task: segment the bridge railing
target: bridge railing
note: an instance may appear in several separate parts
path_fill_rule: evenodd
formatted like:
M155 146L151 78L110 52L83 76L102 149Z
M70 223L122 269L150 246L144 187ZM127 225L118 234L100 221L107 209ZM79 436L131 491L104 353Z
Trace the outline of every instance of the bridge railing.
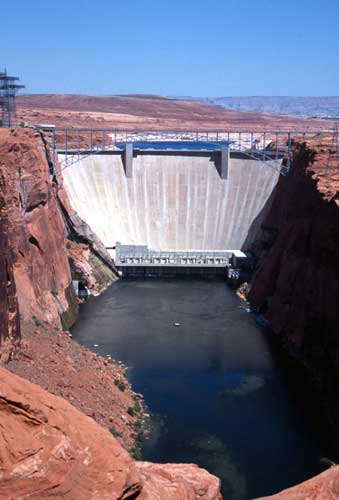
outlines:
M250 158L262 161L272 161L284 158L283 167L278 166L281 173L286 174L289 170L292 158L292 141L307 142L324 142L329 154L335 154L338 159L339 151L338 129L324 130L274 130L254 131L248 130L236 131L232 130L220 131L132 131L105 129L80 128L76 129L54 127L44 131L49 137L51 146L55 152L63 155L61 169L66 168L86 156L111 151L120 151L126 143L145 143L160 142L165 144L166 149L171 149L171 145L177 143L185 144L194 143L206 143L206 148L211 144L221 147L227 145L230 151L245 154Z

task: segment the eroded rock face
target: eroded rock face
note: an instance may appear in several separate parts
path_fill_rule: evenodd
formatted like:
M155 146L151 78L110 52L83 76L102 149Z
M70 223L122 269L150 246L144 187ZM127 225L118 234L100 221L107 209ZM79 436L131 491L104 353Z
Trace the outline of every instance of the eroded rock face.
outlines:
M265 497L265 500L335 500L339 498L339 467L332 467L332 468L313 478L296 486L283 491L275 495ZM259 500L264 500L264 499L256 499Z
M7 188L8 235L22 323L44 321L61 327L61 316L68 312L68 320L71 325L76 316L77 302L71 287L71 276L65 244L65 225L55 197L55 186L51 180L43 142L40 135L30 130L16 130L2 129L0 133L0 173L3 177Z
M50 163L49 152L41 135L31 130L16 130L0 129L0 362L6 362L9 370L68 400L79 409L116 434L125 448L132 449L134 444L134 426L136 419L129 414L129 409L135 405L134 395L120 367L113 362L109 362L72 342L67 334L61 332L62 326L67 328L75 321L78 305L71 283L72 277L70 262L78 270L79 278L86 282L91 290L98 293L115 280L114 266L102 244L71 208L62 186L62 179L52 179L49 169ZM22 340L19 347L19 323L21 323ZM67 235L85 242L69 241ZM20 306L20 318L18 310L18 301Z
M32 130L24 129L1 129L0 134L0 176L7 189L6 201L1 202L5 207L8 218L8 235L23 329L34 322L37 327L42 320L56 327L70 327L76 319L78 304L72 285L72 271L94 292L99 293L118 278L113 262L101 242L85 223L81 220L70 206L67 195L63 188L61 174L51 177L49 151L41 134Z
M115 436L125 449L133 450L138 429L145 426L145 419L142 409L142 401L134 393L126 378L124 368L108 358L99 356L71 340L64 332L48 329L45 325L44 328L25 332L20 347L6 364L8 370L38 385L52 394L63 397L79 410L94 419L98 424L107 429ZM137 402L139 411L134 411Z
M206 471L193 464L155 464L148 462L135 462L134 466L137 476L143 488L138 499L143 500L153 500L157 499L162 500L193 500L197 499L202 500L208 500L221 499L219 480ZM129 496L123 496L121 500L128 500Z
M13 273L13 268L12 259L10 251L8 229L8 218L6 194L6 187L4 177L0 172L0 361L8 362L15 350L19 345L20 337L19 318L15 283Z
M339 298L339 208L337 204L338 174L326 170L326 160L320 156L318 162L314 156L313 151L304 146L300 146L295 149L292 173L288 177L280 179L272 205L262 225L260 233L252 249L259 258L259 266L253 278L249 298L253 304L262 309L276 333L281 334L297 349L302 350L319 343L324 346L325 340L331 341L337 338L339 348L339 338L337 331L339 312L337 305ZM332 177L332 194L328 187L324 191L325 179L329 185ZM318 335L321 329L323 335Z
M216 500L221 498L218 479L194 465L160 465L133 461L131 457L109 433L61 398L51 395L39 387L12 374L6 370L0 368L0 469L1 473L0 490L0 498L8 500L22 498L41 500L49 498L67 498L75 500L130 500L134 499L147 500Z
M339 218L338 195L339 189L338 158L328 156L330 142L315 149L316 154L305 145L297 145L294 152L294 159L292 172L288 177L280 179L272 206L264 221L256 242L252 249L259 258L259 266L253 278L249 298L250 302L264 314L283 345L306 366L323 401L333 437L332 441L336 448L335 452L339 457L339 435L337 423L339 418L339 405L337 397L339 374L339 335L338 331L339 317Z

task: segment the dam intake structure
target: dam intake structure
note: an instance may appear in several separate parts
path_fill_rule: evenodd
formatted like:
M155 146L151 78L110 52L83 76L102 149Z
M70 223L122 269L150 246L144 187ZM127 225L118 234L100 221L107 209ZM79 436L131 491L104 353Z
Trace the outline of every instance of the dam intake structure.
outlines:
M127 277L171 277L184 276L206 277L213 278L219 276L225 277L225 273L230 277L236 273L240 273L242 268L247 267L247 255L239 250L222 251L194 250L169 250L165 251L149 249L146 245L122 245L118 241L115 247L115 263L122 276Z
M174 253L191 253L192 257L185 260L185 267L201 266L194 254L213 252L219 253L246 250L251 244L274 195L275 187L281 175L288 175L293 155L293 140L301 141L329 132L307 131L286 132L282 131L246 132L160 132L131 132L89 129L62 129L49 126L48 132L64 178L64 183L73 207L101 239L108 249L114 250L118 241L123 246L146 247L150 252L173 253L166 259L156 261L156 267L167 267ZM220 267L215 260L213 267ZM126 260L122 267L128 267Z

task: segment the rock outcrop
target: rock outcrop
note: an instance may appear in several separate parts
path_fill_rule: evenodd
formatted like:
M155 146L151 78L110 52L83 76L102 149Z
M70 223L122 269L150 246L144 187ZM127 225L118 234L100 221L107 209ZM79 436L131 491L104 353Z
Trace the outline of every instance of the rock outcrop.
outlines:
M99 424L110 431L118 440L125 449L137 452L135 445L140 429L144 429L144 420L142 406L142 402L133 391L125 376L125 368L108 358L96 355L72 340L65 333L49 327L44 323L41 328L25 332L20 347L6 364L6 368L16 374L31 381L55 395L63 397L79 410L91 417Z
M68 335L61 332L62 328L67 329L76 320L78 301L72 286L72 278L80 280L97 294L116 279L114 265L102 244L71 208L62 187L62 176L52 177L49 153L43 135L32 130L18 129L0 129L0 360L11 370L57 395L64 397L79 409L116 434L123 445L130 450L134 445L134 428L137 418L128 413L135 404L134 395L125 377L123 368L112 362L94 354L71 341Z
M338 195L339 190L338 157L333 156L329 144L318 145L314 150L314 145L296 144L294 150L293 168L289 177L280 179L272 205L262 225L256 241L252 248L260 262L252 280L248 299L265 317L280 340L289 352L306 366L325 406L330 424L333 444L336 444L336 454L339 455L339 435L337 423L339 418L339 406L337 398L339 379L339 335L338 331L339 317L339 218Z
M33 323L44 320L51 324L61 327L62 317L67 326L74 322L77 314L77 301L71 285L71 276L66 249L64 222L56 198L56 188L49 176L49 166L47 162L44 145L39 134L32 131L2 129L1 133L0 154L0 174L4 177L7 190L8 232L21 318L22 329Z
M284 490L278 494L256 500L334 500L339 498L339 467L336 466L311 479L291 488Z
M109 433L61 398L51 395L39 387L0 368L0 469L1 473L0 490L0 499L13 500L20 498L43 500L48 498L82 500L130 500L134 499L147 500L220 500L220 480L194 465L159 465L133 461L131 457Z
M23 331L33 323L44 321L59 327L69 328L76 319L78 304L72 285L72 271L69 260L77 271L76 277L82 279L94 291L98 292L116 280L117 275L112 260L101 243L86 225L72 210L62 186L61 175L52 178L49 152L43 137L38 131L20 129L1 129L0 134L0 175L6 186L6 211L8 215L8 234Z
M13 272L12 256L10 251L8 229L8 218L6 194L6 189L4 177L0 171L0 348L0 361L5 362L9 361L12 356L14 351L18 348L20 340L20 330L16 290Z

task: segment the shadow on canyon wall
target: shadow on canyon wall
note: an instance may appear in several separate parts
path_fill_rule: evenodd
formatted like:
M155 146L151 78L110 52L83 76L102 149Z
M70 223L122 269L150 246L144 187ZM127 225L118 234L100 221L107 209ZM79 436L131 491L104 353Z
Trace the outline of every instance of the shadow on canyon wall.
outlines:
M339 299L339 210L334 197L327 200L318 188L318 179L312 166L316 160L318 154L305 143L294 143L292 167L289 175L280 179L270 198L250 229L243 250L249 250L258 258L248 295L248 299L252 305L265 315L273 331L278 337L281 344L306 367L318 392L324 405L336 456L339 457L339 431L336 423L339 418L339 403L337 395L337 388L339 384L339 310L337 306Z

